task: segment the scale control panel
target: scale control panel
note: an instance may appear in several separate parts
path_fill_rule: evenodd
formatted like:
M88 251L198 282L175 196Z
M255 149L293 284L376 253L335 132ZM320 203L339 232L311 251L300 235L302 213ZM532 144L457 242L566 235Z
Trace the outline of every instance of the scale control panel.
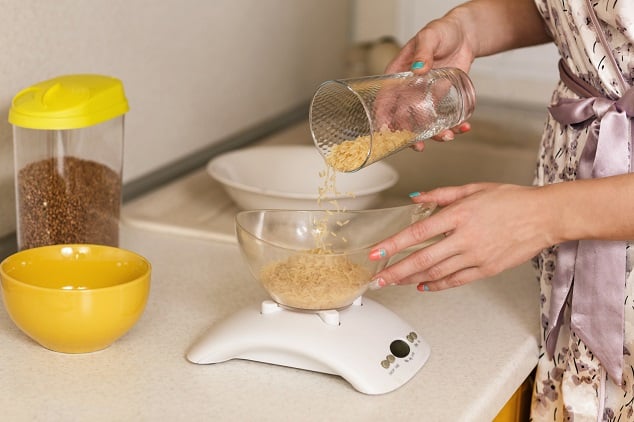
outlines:
M405 337L407 341L400 339L393 340L389 346L390 353L380 363L383 368L388 369L392 368L392 370L397 368L393 365L397 362L397 358L404 359L408 357L412 353L411 346L416 347L418 343L418 334L412 331Z

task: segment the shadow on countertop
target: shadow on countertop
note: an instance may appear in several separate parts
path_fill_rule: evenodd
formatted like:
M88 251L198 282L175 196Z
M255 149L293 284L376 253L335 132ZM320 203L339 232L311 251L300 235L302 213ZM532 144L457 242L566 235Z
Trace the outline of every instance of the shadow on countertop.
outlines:
M17 241L15 233L12 233L0 239L0 260L3 260L10 255L17 251Z

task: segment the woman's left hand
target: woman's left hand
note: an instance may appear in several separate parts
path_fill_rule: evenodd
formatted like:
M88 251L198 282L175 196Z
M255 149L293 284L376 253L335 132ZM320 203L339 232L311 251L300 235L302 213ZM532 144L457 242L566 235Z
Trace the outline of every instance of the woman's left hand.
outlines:
M379 243L370 254L371 259L379 259L393 256L407 248L438 238L439 240L413 252L408 256L377 273L372 284L374 288L397 284L418 284L418 290L440 290L458 286L496 274L525 262L550 245L548 232L544 225L549 210L539 201L539 188L513 185L488 183L479 183L453 187L439 188L426 193L418 193L411 198L416 203L435 202L442 208L430 217L413 224L399 233Z

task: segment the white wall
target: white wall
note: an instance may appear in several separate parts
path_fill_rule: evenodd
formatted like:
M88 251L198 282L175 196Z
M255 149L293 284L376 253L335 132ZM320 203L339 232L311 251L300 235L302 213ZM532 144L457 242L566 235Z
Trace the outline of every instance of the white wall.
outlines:
M502 53L494 56L477 59L471 70L470 75L475 84L479 99L499 101L517 102L526 105L542 107L547 103L558 79L557 66L558 54L554 45L544 45ZM385 35L393 35L402 45L406 42L428 22L442 15L465 0L355 0L353 4L355 15L353 39L360 42L369 41Z
M3 54L0 64L0 145L0 236L11 233L15 227L11 130L6 118L11 100L17 91L34 83L63 74L88 72L112 75L122 79L131 107L126 119L126 135L124 179L130 181L235 133L281 114L308 101L320 81L341 76L344 68L344 54L349 36L350 9L347 0L75 0L0 0L0 42Z

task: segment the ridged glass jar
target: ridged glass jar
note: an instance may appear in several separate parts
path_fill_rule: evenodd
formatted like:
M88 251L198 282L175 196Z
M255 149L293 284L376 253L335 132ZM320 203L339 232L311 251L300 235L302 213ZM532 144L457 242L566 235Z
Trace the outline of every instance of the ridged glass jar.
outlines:
M417 142L430 138L444 130L458 125L469 118L475 109L476 97L474 86L466 73L456 68L440 68L431 70L422 76L408 72L359 78L326 81L318 87L311 102L309 119L312 136L315 144L328 164L336 170L343 172L353 172L363 168Z

